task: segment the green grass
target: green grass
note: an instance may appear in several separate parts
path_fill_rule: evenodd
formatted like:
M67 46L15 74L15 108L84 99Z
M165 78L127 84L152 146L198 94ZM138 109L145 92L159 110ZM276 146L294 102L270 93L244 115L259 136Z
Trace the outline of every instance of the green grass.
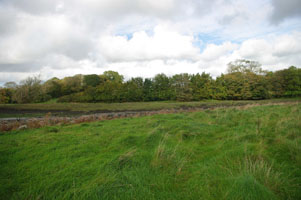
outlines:
M69 111L82 112L109 111L127 111L150 110L172 109L200 107L204 108L220 106L231 106L251 104L265 104L269 103L290 102L300 102L301 100L300 98L289 98L287 99L277 99L261 100L257 101L253 100L247 101L214 100L209 100L190 102L156 101L158 102L138 102L116 103L56 103L56 99L44 103L26 104L0 104L0 118L13 117L22 117L43 116L48 112L57 113L60 115L70 115ZM71 113L72 116L75 113Z
M135 118L119 119L74 125L47 127L31 130L7 132L0 135L0 199L210 199L245 199L249 200L280 199L301 199L301 104L296 105L260 106L242 110L230 108L226 109L208 110L201 112L174 114L164 114Z

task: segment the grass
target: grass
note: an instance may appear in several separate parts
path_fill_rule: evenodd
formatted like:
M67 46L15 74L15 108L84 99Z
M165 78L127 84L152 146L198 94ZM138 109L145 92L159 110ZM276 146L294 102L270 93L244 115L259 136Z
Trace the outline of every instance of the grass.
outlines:
M62 126L45 127L39 129L9 132L0 135L0 199L210 199L256 199L260 200L269 199L301 199L301 104L296 105L274 105L254 107L246 109L236 109L232 108L211 110L200 112L176 114L164 114L135 118L130 118Z
M209 100L190 102L176 102L168 101L146 102L138 102L116 103L56 103L56 99L44 103L26 104L0 104L0 118L15 117L23 117L42 116L49 112L60 115L73 115L77 113L73 112L82 112L77 114L81 114L85 112L109 111L128 111L151 110L173 109L186 108L190 108L199 107L204 108L222 106L231 106L251 104L265 104L269 103L290 102L300 102L301 100L300 98L290 98L288 99L274 99L254 101L236 101L224 100L220 101L216 100ZM72 112L74 113L67 113Z

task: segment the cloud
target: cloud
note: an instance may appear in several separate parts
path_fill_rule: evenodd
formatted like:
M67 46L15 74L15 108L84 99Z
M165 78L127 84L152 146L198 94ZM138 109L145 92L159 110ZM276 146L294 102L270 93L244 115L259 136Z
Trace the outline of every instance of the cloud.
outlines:
M297 17L301 17L301 11L300 13L301 7L301 1L299 0L272 0L273 10L273 12L271 16L271 22L275 24L278 24L284 20L288 18Z
M300 37L301 27L298 21L300 1L282 1L274 0L270 1L216 0L209 1L203 0L163 0L159 1L149 0L45 0L0 0L0 84L10 79L18 81L31 74L41 74L43 79L47 79L56 76L60 78L78 73L86 74L101 73L106 70L114 70L123 74L127 77L136 76L149 77L161 72L171 75L177 73L194 73L206 71L215 77L226 71L226 64L238 58L257 60L270 70L278 69L292 65L300 66Z
M112 36L110 35L101 37L99 42L100 50L105 58L109 62L132 61L154 60L159 59L183 59L190 60L194 61L198 59L199 49L192 44L194 39L192 36L182 35L165 27L161 26L157 26L154 30L153 35L148 35L145 31L135 32L131 38L132 39L128 39L124 36Z
M201 59L205 61L213 61L223 56L227 56L232 53L232 51L238 48L238 45L230 42L224 42L224 43L220 45L212 44L208 44L206 48L202 53L201 55Z
M299 66L300 68L301 58L299 55L301 55L301 47L297 44L301 44L301 32L295 32L291 34L286 34L278 36L273 35L264 39L250 39L244 42L243 43L238 51L234 52L239 56L247 59L256 60L260 62L266 69L270 70L274 70L278 69L292 65Z
M87 58L93 49L92 41L88 33L84 28L72 23L68 18L63 15L53 15L36 16L23 13L18 13L17 17L18 19L13 26L14 26L12 33L8 35L8 34L0 38L0 62L1 66L8 66L13 64L21 66L24 64L28 65L32 62L32 67L36 66L38 68L43 66L43 62L46 61L49 56L58 55L63 55L63 57L68 57L75 60L81 60ZM23 70L28 69L25 66ZM40 66L36 65L40 63Z
M198 53L196 61L192 62L179 58L178 59L168 58L164 59L160 58L147 60L143 59L142 60L136 59L129 61L115 61L108 64L109 68L120 72L129 77L134 76L151 77L158 73L164 73L168 75L172 75L178 73L201 73L204 71L215 77L226 72L227 66L228 63L237 59L245 59L259 61L264 69L271 70L278 70L291 65L300 66L301 60L301 47L297 44L301 44L301 32L295 32L291 34L277 35L270 35L264 39L250 39L238 44L229 42L225 42L219 45L215 44L207 44L203 51Z

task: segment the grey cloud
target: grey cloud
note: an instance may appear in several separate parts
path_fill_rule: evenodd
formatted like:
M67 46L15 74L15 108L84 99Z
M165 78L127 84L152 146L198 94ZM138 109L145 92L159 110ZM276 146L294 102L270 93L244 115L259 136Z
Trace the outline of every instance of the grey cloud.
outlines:
M209 1L205 0L188 0L184 1L180 0L162 0L158 1L152 0L80 0L29 0L3 0L2 5L13 7L18 9L21 11L36 15L45 14L58 13L60 11L64 13L70 14L70 13L87 17L92 18L102 18L106 20L123 20L123 17L134 15L143 16L149 16L157 18L170 19L182 19L186 17L197 16L201 16L207 13L211 12L211 10L218 1L219 0L213 0ZM64 8L58 9L61 4ZM230 2L226 0L225 3Z
M299 0L272 0L273 10L273 12L270 19L273 24L277 24L288 18L295 17L301 17L301 1Z
M35 72L41 67L38 63L34 63L30 62L31 63L14 64L0 64L0 72Z
M18 18L16 9L15 9L11 7L6 7L2 5L1 6L1 1L0 3L0 36L4 36L12 34L16 29L18 25Z
M50 13L55 11L57 6L60 1L58 0L50 0L52 1L46 0L29 0L31 1L25 0L2 0L3 5L10 6L11 6L20 10L26 12L34 14L37 14Z
M219 21L220 24L223 25L231 25L235 20L242 19L245 21L249 20L248 19L247 16L243 13L237 13L230 15L226 15L220 20Z

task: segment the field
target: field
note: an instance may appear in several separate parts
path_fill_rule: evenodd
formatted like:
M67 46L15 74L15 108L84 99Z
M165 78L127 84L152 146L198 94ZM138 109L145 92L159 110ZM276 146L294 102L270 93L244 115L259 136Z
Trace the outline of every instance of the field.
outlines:
M260 200L271 199L301 199L301 104L292 105L265 105L247 108L223 108L198 112L174 114L163 114L134 118L129 118L78 124L47 127L36 129L6 132L0 135L0 199L210 199L256 199Z

